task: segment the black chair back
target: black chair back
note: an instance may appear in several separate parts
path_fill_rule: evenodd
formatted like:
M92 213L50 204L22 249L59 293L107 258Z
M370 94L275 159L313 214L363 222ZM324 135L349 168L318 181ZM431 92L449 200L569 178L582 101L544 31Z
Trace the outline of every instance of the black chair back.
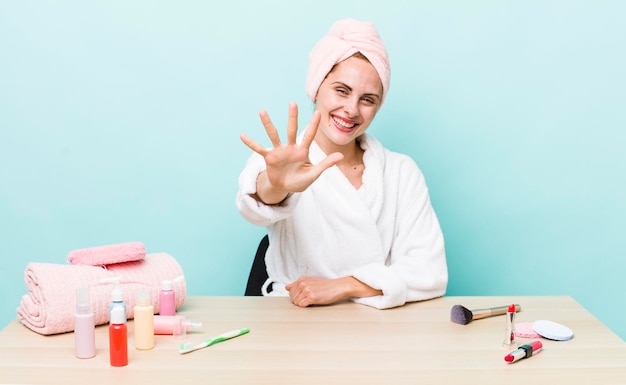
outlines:
M261 289L268 277L265 261L265 257L266 251L269 245L269 238L266 234L262 239L258 247L250 272L245 292L245 296L262 296Z

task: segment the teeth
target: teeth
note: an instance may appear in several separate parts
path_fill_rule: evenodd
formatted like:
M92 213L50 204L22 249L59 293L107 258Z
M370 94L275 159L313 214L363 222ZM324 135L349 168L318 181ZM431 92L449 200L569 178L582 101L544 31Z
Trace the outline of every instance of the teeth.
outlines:
M345 122L342 120L338 119L334 117L333 116L333 121L339 125L346 128L350 128L354 127L355 124L349 124Z

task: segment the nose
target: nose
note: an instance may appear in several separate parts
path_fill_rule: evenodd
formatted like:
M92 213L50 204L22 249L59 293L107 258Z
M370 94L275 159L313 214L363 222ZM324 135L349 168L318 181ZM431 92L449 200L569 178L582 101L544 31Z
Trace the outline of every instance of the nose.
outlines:
M346 100L343 109L347 116L351 118L358 116L359 112L358 105L359 99L355 97L351 97Z

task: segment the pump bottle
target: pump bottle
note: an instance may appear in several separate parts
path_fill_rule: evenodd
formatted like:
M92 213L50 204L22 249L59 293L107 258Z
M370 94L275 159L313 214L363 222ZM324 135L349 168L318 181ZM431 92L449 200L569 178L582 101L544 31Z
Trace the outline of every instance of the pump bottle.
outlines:
M109 315L110 315L114 307L118 306L123 308L123 323L127 323L127 309L126 304L124 301L124 297L123 292L120 287L120 283L121 277L114 277L112 278L100 279L100 283L114 282L115 286L111 294L111 302L109 306Z
M110 364L115 367L126 366L128 363L128 339L126 321L126 315L123 308L120 306L114 306L110 313L109 338Z
M89 289L85 287L77 289L76 312L74 318L75 354L77 358L91 358L96 355L95 340L95 325L94 314L91 308L89 293Z
M139 290L137 297L137 301L134 310L134 334L135 348L139 350L148 350L154 348L154 308L151 301L151 293L149 289Z

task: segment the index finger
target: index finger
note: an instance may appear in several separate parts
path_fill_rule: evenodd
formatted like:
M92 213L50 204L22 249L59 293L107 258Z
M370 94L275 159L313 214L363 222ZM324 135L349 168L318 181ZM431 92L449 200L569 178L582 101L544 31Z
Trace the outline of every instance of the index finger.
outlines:
M259 115L267 133L274 147L279 147L281 144L279 135L268 114L266 110L260 110Z

